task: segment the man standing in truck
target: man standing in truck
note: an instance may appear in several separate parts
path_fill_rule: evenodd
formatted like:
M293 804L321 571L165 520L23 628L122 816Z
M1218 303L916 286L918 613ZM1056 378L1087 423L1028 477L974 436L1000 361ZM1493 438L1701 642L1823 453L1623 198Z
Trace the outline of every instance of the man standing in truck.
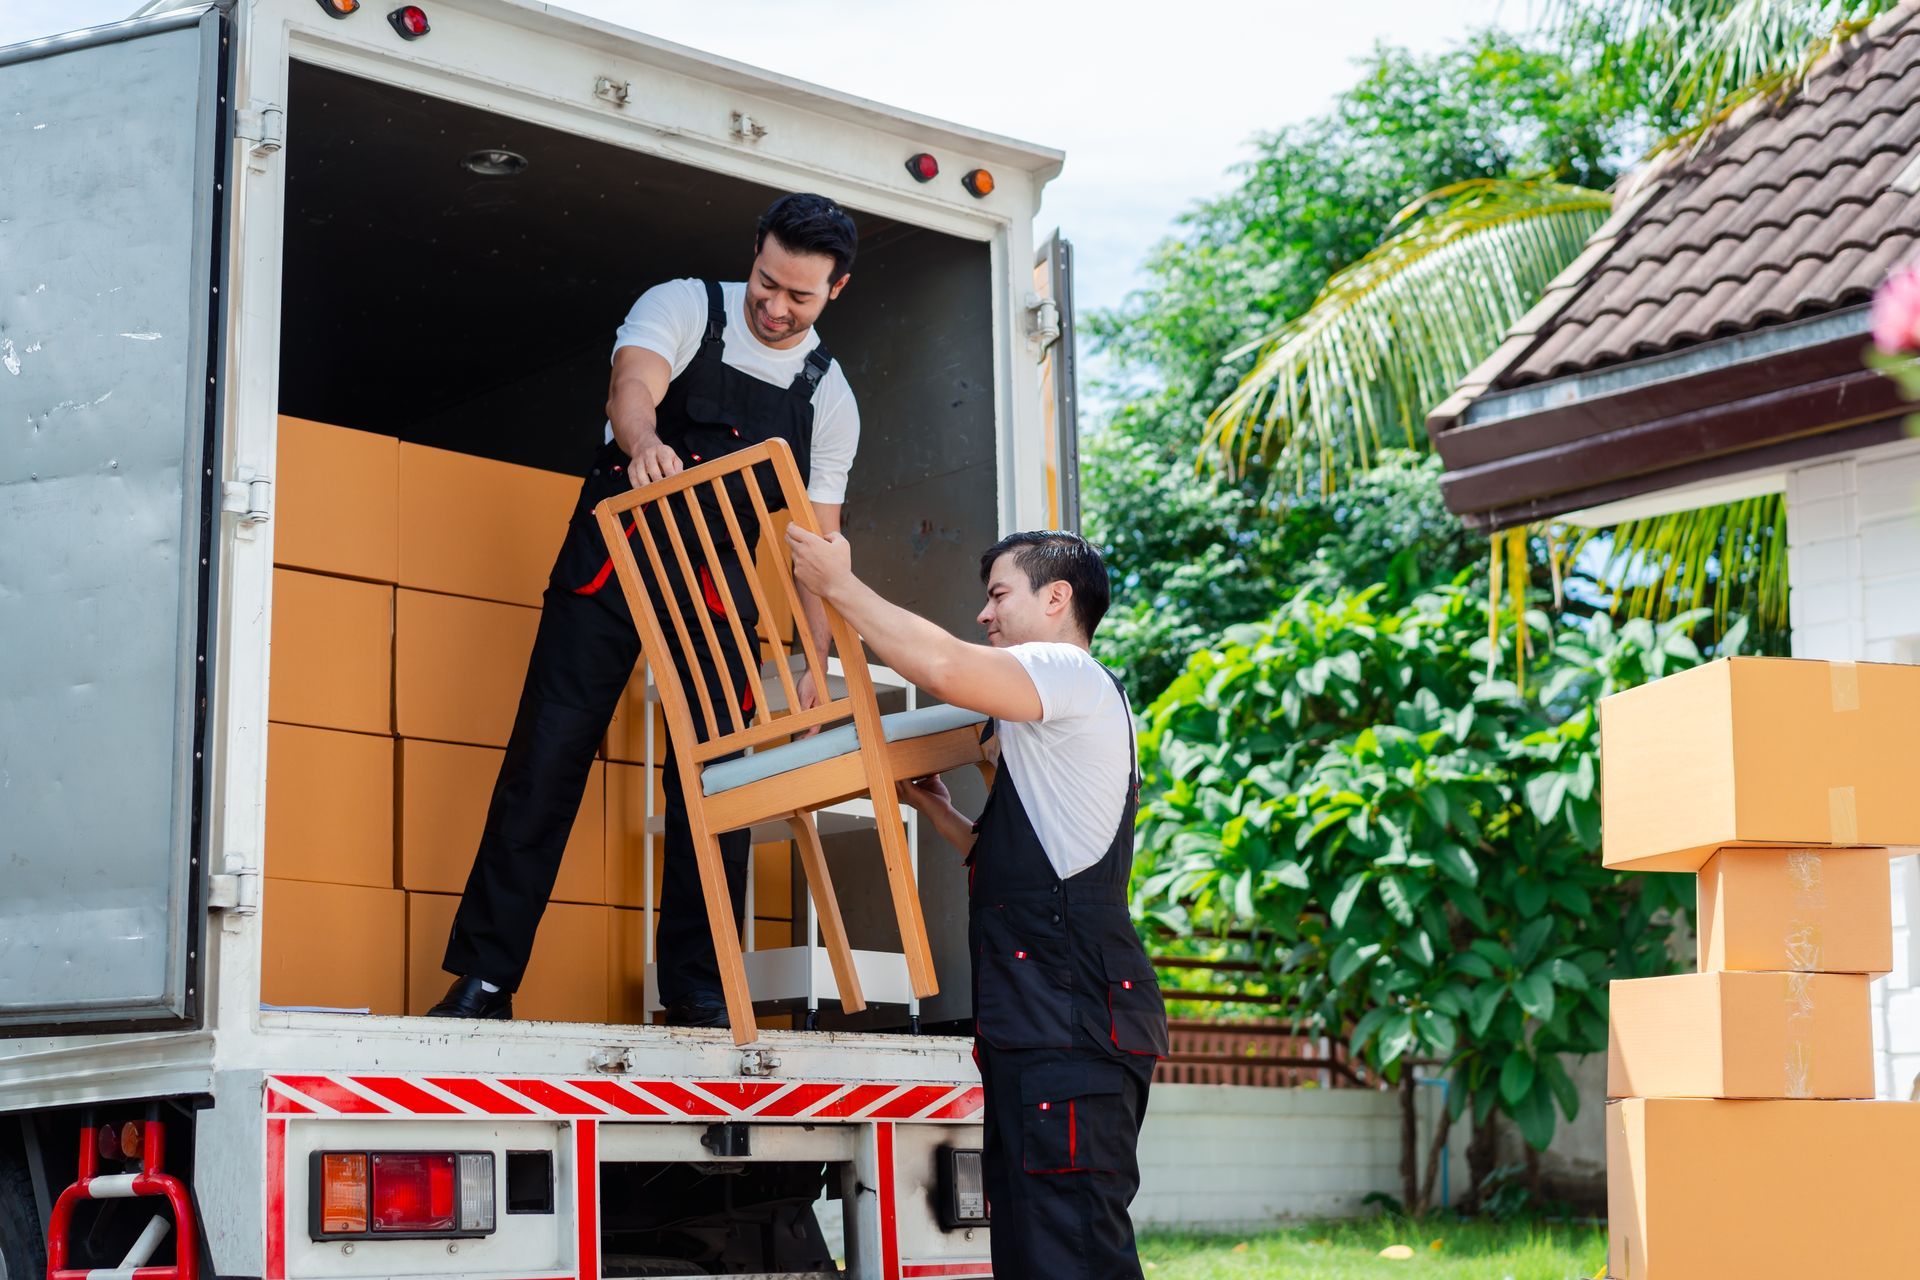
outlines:
M600 500L773 437L790 444L822 528L837 532L860 427L852 390L813 325L848 282L858 238L851 216L824 196L792 193L775 201L757 223L752 267L744 283L674 280L644 292L617 333L607 409L607 440L585 482L551 576L518 711L442 966L457 977L431 1016L508 1019L595 755L640 653L639 637L592 511ZM677 767L669 742L663 758L666 842L658 933L658 990L671 1025L726 1026L727 1018ZM718 705L722 663L735 689L746 689L745 664L759 662L753 617L741 619L755 653L741 654L725 626L716 652L696 636L692 654L675 654L683 682L696 666ZM743 913L751 833L743 829L719 837L736 919ZM733 600L750 603L752 532L713 568L734 583ZM802 589L803 618L823 654L831 641L825 613L816 596ZM821 700L809 677L797 689L804 709Z
M995 782L977 821L961 815L937 777L903 785L901 794L966 858L970 874L969 941L973 967L976 1059L985 1089L984 1166L995 1275L1109 1280L1142 1276L1127 1208L1138 1187L1137 1141L1155 1061L1169 1049L1164 1002L1127 908L1138 778L1131 713L1121 684L1088 651L1109 600L1108 577L1098 551L1077 535L1059 532L1017 533L1003 539L980 558L987 645L969 644L880 597L852 573L850 544L836 533L824 539L796 527L788 531L796 579L843 613L877 657L930 695L994 717L1001 752Z

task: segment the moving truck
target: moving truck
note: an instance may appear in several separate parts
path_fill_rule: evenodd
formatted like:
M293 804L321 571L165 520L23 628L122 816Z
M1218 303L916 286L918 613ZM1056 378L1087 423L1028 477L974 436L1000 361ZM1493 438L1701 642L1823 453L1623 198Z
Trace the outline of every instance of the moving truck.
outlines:
M978 1078L969 1054L964 871L930 839L918 875L942 990L918 1006L881 998L859 1016L794 991L791 966L754 969L765 1030L756 1043L650 1021L643 972L651 929L654 724L641 672L601 755L514 1023L452 1023L415 1016L446 981L437 960L518 687L546 566L601 430L612 331L643 288L673 276L740 277L755 215L780 191L817 190L844 204L862 232L852 285L822 326L858 397L865 429L845 514L863 572L890 597L965 634L977 604L976 554L1004 531L1076 523L1070 272L1065 243L1036 244L1030 223L1060 153L862 101L525 0L261 0L183 6L172 0L113 25L0 51L0 1242L0 1276L572 1278L669 1275L989 1276ZM823 826L853 944L885 963L898 949L875 843L855 812ZM752 955L812 950L804 887L782 845L756 848Z

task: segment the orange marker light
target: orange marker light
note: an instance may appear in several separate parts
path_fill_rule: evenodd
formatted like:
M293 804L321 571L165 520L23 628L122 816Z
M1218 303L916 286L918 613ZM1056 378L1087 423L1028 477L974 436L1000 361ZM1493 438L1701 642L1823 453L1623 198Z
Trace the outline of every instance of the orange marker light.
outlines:
M128 1159L138 1159L141 1153L143 1133L139 1122L129 1121L121 1129L119 1139L120 1152Z
M323 1233L365 1234L368 1229L368 1197L367 1156L363 1153L326 1153L321 1158L320 1226Z
M995 185L993 175L985 169L975 169L964 175L962 179L963 185L968 192L977 198L982 198L992 193Z
M316 0L322 10L335 19L343 19L358 11L360 7L360 0Z

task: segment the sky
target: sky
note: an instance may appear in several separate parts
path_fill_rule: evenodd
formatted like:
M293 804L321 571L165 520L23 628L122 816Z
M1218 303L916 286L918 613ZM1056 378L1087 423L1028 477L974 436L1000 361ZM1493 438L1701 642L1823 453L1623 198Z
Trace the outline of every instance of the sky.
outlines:
M1529 17L1526 0L1374 0L1351 9L1317 0L1197 0L1183 6L1083 0L811 0L568 0L567 8L717 54L885 103L1065 151L1065 169L1048 188L1036 222L1036 241L1060 226L1076 247L1076 298L1082 310L1116 305L1139 281L1138 266L1183 209L1230 184L1229 171L1255 135L1317 114L1356 77L1353 62L1380 41L1433 52L1491 24L1522 28ZM0 0L0 45L125 17L138 0Z

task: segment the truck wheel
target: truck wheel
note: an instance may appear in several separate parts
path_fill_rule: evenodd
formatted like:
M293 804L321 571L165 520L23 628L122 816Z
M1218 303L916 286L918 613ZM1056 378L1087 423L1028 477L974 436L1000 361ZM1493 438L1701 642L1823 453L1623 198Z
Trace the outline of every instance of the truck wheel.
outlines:
M42 1236L32 1185L24 1159L13 1144L0 1145L0 1280L38 1280L46 1274L45 1243Z

